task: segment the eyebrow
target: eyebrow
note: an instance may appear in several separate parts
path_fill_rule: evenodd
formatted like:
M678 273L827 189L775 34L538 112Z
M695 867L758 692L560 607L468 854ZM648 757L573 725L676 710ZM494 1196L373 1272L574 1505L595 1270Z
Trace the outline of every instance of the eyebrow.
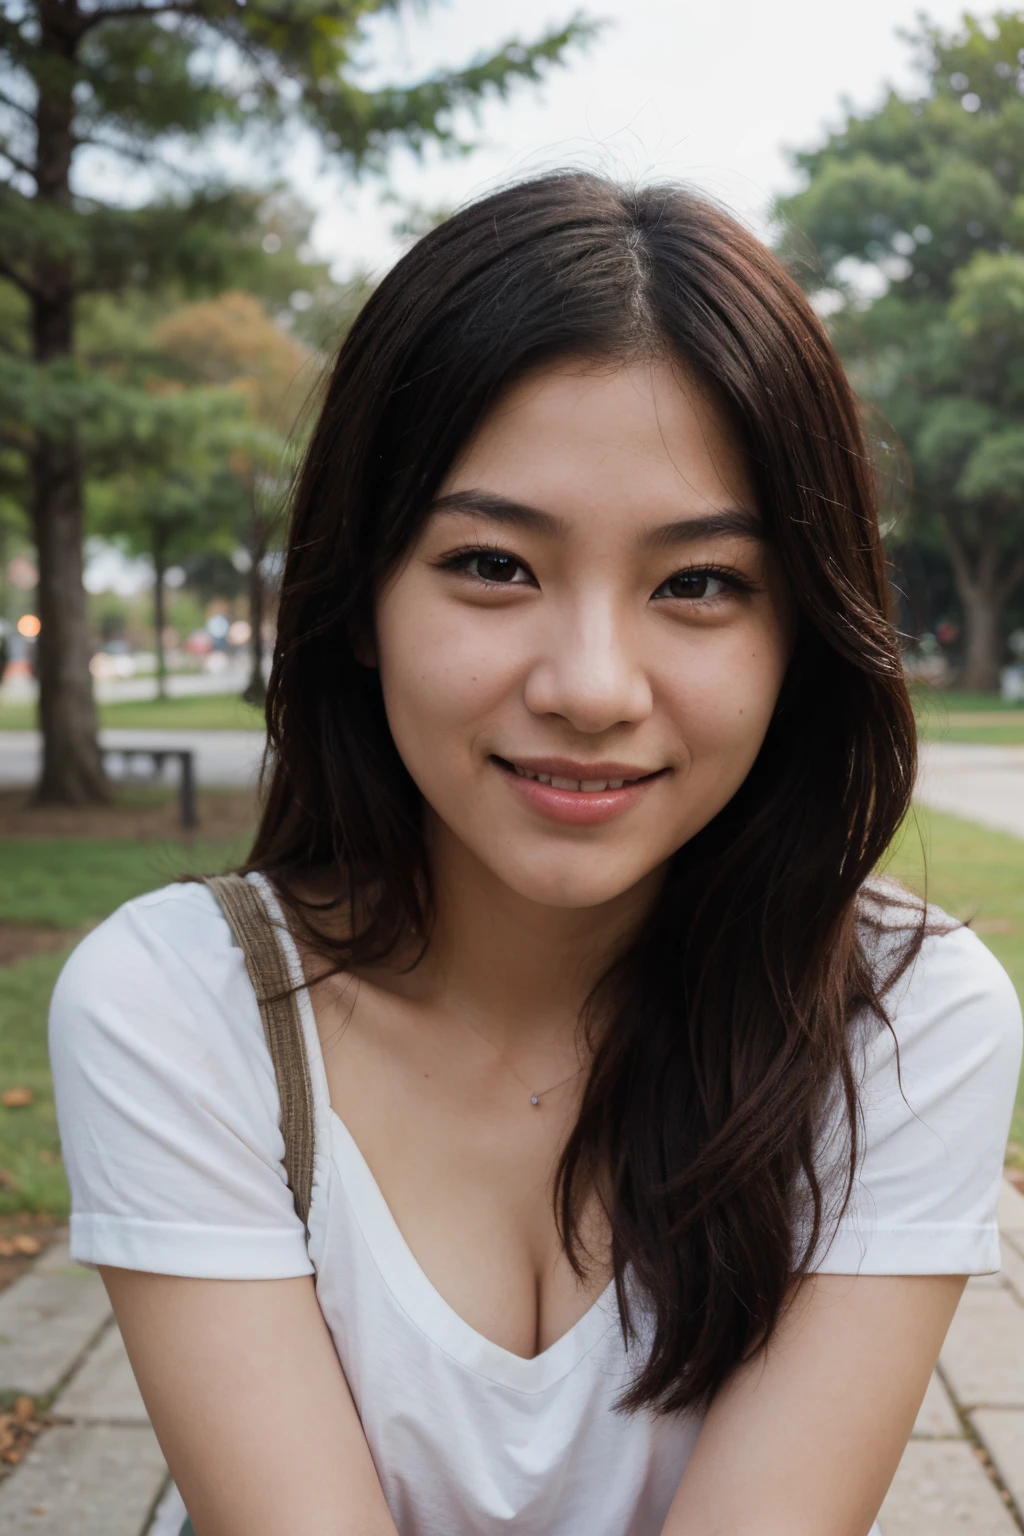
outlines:
M504 526L524 528L553 538L565 538L569 531L569 524L562 518L524 503L489 492L466 490L439 496L432 504L431 511L463 513L480 516ZM640 541L644 547L662 549L711 538L738 536L763 542L765 538L763 523L756 513L742 508L727 508L696 517L679 519L645 530Z

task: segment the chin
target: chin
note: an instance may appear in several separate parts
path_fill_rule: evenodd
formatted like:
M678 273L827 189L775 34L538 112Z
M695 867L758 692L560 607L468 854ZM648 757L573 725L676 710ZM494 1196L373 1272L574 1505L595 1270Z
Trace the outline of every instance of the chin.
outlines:
M623 895L651 872L647 869L611 871L605 859L597 869L588 861L582 867L572 868L572 860L567 860L562 852L556 869L540 860L537 865L518 863L512 868L495 862L490 867L504 884L522 898L538 905L561 909L583 909L601 906Z

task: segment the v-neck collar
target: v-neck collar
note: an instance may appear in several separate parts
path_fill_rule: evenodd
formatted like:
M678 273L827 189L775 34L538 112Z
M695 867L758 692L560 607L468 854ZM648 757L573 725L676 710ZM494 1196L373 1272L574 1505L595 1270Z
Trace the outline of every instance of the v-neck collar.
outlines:
M338 1182L385 1287L410 1320L439 1348L473 1372L499 1384L527 1394L542 1391L571 1372L619 1320L613 1280L578 1321L546 1349L532 1358L521 1357L478 1332L455 1311L431 1282L403 1236L370 1167L346 1125L332 1107L320 1039L299 953L274 890L263 875L250 875L275 923L299 1006L313 1095L316 1126L313 1195L310 1213L311 1257L318 1268L317 1241L325 1228L330 1164L339 1174Z

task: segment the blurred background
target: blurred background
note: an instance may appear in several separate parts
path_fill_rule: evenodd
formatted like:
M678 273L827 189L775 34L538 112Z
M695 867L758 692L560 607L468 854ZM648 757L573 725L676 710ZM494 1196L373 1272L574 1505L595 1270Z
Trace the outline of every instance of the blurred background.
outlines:
M893 856L901 875L921 887L926 847L932 896L976 926L1024 988L1024 13L914 0L739 0L722 7L602 0L583 12L545 0L498 8L472 0L338 0L315 7L299 0L0 0L0 1266L21 1264L34 1227L60 1218L68 1206L45 1060L45 1002L68 945L122 901L179 873L241 857L251 825L288 486L311 424L319 383L358 307L407 245L453 209L509 179L561 166L594 167L628 180L683 179L727 205L783 255L826 319L860 392L878 473L894 595L926 753L919 809ZM1009 1160L1024 1167L1024 1120L1017 1118Z

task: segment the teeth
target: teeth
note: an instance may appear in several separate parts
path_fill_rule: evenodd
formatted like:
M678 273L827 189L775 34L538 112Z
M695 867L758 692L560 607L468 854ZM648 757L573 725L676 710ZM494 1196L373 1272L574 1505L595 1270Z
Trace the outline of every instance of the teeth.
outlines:
M590 793L621 789L625 783L635 782L627 780L603 780L583 781L533 772L517 764L512 764L516 775L562 790Z

